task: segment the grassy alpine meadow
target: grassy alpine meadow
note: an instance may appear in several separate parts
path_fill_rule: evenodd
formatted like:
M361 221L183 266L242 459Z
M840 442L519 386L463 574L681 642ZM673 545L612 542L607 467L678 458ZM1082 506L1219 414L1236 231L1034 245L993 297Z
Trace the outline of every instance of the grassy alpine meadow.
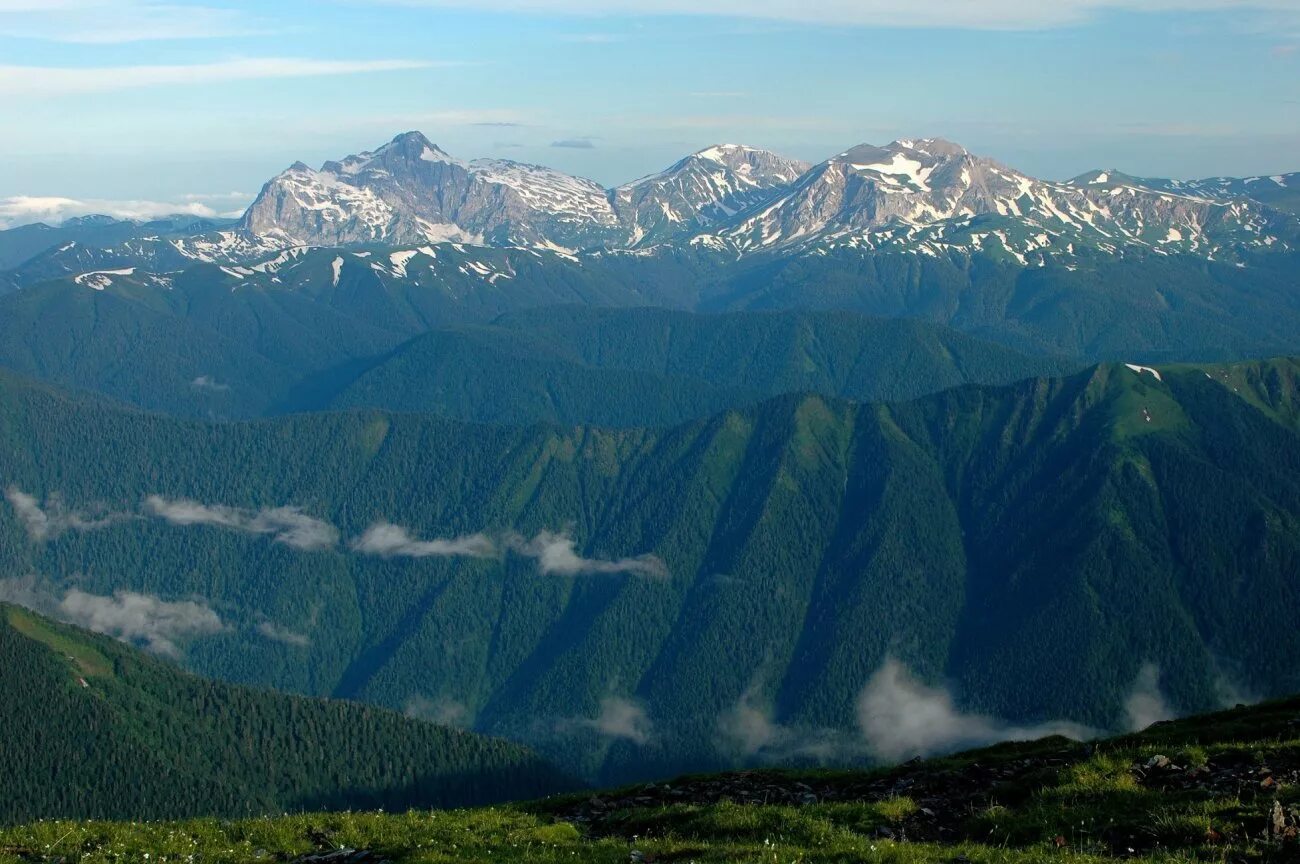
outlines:
M246 819L135 823L44 821L0 830L0 862L254 862L258 861L527 862L853 862L983 864L1055 861L1296 861L1300 855L1300 698L1157 725L1142 733L1086 744L1055 737L1027 743L1014 743L867 772L758 770L699 776L497 807L462 810L281 815Z

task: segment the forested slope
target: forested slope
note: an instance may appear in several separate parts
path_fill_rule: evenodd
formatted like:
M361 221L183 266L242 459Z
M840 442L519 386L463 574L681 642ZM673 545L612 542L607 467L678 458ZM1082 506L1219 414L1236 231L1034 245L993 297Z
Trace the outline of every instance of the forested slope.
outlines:
M57 624L12 605L0 604L0 777L0 823L58 817L148 819L209 815L252 815L292 810L466 805L554 791L572 785L558 770L517 745L402 717L391 712L347 702L307 699L196 678L110 639Z
M425 416L369 412L305 415L241 425L188 422L100 407L11 379L0 391L0 476L44 513L45 523L0 506L0 557L9 573L36 574L53 607L72 586L102 598L123 587L169 602L198 597L222 616L223 630L175 639L193 668L230 678L408 708L530 742L586 771L613 777L808 755L807 741L829 741L849 754L871 750L861 727L861 699L891 658L926 683L948 685L957 706L1025 724L1066 719L1105 730L1125 727L1135 692L1168 712L1210 707L1238 692L1268 694L1300 689L1292 659L1300 648L1300 455L1295 360L1159 368L1160 377L1119 364L1001 387L963 387L904 403L861 405L797 395L664 430L476 426Z

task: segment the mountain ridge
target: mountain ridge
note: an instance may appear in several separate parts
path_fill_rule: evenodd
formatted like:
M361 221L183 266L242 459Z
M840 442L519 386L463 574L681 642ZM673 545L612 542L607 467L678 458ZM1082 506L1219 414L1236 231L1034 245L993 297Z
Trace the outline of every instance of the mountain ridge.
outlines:
M952 238L971 218L998 217L1017 228L995 228L956 241L960 248L978 247L987 237L1021 260L1029 253L1047 250L1057 259L1073 258L1075 245L1088 244L1113 255L1128 246L1224 257L1255 248L1291 248L1299 235L1293 212L1275 210L1224 187L1217 198L1204 198L1211 185L1058 183L1033 179L942 139L901 139L883 147L860 145L813 166L743 145L716 145L694 153L660 173L610 189L545 168L502 160L463 161L448 155L420 133L408 131L377 150L324 163L318 172L300 163L268 182L241 222L245 231L290 246L381 242L396 245L446 240L580 250L631 248L654 242L721 242L744 254L774 248L901 242L887 226L906 227L908 244L918 228L932 251L954 245Z
M236 628L189 641L185 656L191 668L232 679L401 707L418 698L474 729L526 742L588 776L627 778L791 758L799 741L851 742L862 687L892 658L925 683L947 681L959 708L1028 726L1060 720L1116 729L1132 692L1144 686L1178 712L1219 705L1225 683L1266 695L1297 690L1292 654L1300 649L1291 563L1300 559L1300 365L1285 358L1267 362L1188 366L1103 364L1073 375L992 387L966 386L907 402L863 404L796 394L667 429L487 426L377 411L300 415L248 423L204 423L122 412L5 385L0 473L28 515L34 506L62 531L36 539L15 505L0 506L0 563L12 572L43 573L42 590L105 596L116 588L206 601ZM311 640L297 645L247 635L266 619ZM533 550L559 543L569 570L547 572ZM198 524L166 518L179 501L188 513L213 513ZM214 562L212 572L185 566L197 553ZM283 533L299 523L319 528L308 538ZM771 731L747 738L744 717Z

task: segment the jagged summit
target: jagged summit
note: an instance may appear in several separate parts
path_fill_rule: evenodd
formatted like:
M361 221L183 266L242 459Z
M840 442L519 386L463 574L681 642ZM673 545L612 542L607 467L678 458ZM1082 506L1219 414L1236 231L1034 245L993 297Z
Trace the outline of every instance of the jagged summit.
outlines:
M1067 182L1041 181L943 138L902 138L883 145L859 144L815 165L740 143L711 144L663 170L613 189L551 168L504 159L463 160L443 150L421 132L408 130L373 150L326 162L317 170L299 162L267 183L227 245L234 251L292 246L405 245L450 241L497 246L527 246L567 251L636 249L661 244L693 244L737 254L844 247L935 255L989 254L1022 264L1076 260L1080 253L1117 255L1135 251L1233 258L1252 250L1294 248L1299 237L1300 184L1295 176L1197 181L1146 180L1113 170L1091 171Z

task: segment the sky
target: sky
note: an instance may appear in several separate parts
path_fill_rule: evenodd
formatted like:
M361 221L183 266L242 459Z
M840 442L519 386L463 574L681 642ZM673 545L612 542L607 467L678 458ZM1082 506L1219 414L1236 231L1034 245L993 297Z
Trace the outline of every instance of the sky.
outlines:
M313 165L376 146L413 128L460 158L497 157L544 164L613 185L648 174L715 142L747 143L816 162L857 143L884 143L902 137L945 137L1039 177L1066 178L1098 167L1163 178L1269 174L1300 170L1300 0L313 0L0 0L0 227L95 212L144 217L177 211L219 215L241 210L266 180L298 159Z

